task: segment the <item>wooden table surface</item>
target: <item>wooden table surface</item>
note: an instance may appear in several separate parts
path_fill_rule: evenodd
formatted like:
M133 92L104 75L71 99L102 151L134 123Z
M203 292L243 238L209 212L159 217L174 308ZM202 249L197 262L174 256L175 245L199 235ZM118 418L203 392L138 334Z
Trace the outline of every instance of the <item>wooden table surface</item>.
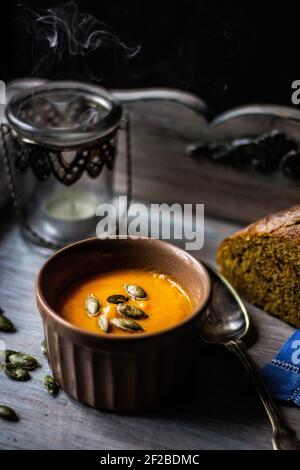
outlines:
M82 405L69 398L62 390L57 398L53 398L44 391L41 378L49 369L39 347L43 337L41 320L35 304L34 291L35 276L44 259L30 249L21 238L14 220L10 220L9 214L2 214L0 244L0 304L19 330L13 334L1 334L1 340L5 342L7 348L25 351L34 355L41 361L43 367L32 373L31 381L21 383L10 380L1 372L0 379L0 401L14 407L21 419L16 423L1 421L0 444L1 449L206 449L271 449L271 431L269 422L248 378L235 357L224 348L199 345L199 354L192 359L196 364L196 375L173 397L156 409L135 414L120 414L98 411ZM249 307L252 329L250 352L260 367L266 363L293 331L291 327L253 307ZM239 227L230 224L206 218L204 250L196 254L203 259L213 261L218 244L224 237ZM280 407L290 423L300 435L300 409L284 405Z

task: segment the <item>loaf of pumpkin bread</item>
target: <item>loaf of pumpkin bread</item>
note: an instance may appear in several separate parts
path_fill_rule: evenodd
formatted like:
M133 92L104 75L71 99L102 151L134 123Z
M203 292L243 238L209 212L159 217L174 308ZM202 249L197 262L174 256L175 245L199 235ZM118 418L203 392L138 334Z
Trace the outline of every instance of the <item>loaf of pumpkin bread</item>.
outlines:
M300 327L300 204L289 209L266 217L239 231L223 241L218 249L217 261L223 274L244 298L255 305L293 325Z

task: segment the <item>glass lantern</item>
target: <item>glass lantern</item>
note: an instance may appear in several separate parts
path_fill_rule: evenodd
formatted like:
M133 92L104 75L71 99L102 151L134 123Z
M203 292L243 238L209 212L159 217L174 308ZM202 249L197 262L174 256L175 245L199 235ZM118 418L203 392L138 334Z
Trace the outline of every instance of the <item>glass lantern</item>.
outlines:
M128 196L130 200L130 170L129 125L127 116L123 115L122 107L111 94L102 88L81 83L65 81L61 82L51 82L18 92L9 101L6 110L7 125L2 125L2 136L5 160L9 171L10 183L23 235L42 251L47 253L77 240L96 235L96 208L103 203L115 204L114 183L114 168L117 152L117 140L119 129L125 129L127 140Z

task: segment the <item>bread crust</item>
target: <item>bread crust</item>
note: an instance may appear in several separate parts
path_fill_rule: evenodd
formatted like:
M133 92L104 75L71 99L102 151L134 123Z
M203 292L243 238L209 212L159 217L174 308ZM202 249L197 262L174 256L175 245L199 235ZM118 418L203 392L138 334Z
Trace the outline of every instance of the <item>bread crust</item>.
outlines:
M236 232L222 242L221 246L227 241L241 236L247 238L247 235L253 236L254 235L268 236L269 235L281 237L291 240L295 240L300 242L300 204L277 213L272 214L260 219L244 228Z

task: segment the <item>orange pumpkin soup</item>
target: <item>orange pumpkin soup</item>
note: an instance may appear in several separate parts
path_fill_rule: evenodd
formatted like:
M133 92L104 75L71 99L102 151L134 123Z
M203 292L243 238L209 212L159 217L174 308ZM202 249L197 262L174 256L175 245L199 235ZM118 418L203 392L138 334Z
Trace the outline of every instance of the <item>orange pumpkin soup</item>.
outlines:
M68 289L59 303L59 310L65 319L77 326L87 330L101 334L134 334L159 331L178 323L192 313L193 306L188 294L169 276L155 272L130 269L132 270L120 270L103 273L87 278Z

